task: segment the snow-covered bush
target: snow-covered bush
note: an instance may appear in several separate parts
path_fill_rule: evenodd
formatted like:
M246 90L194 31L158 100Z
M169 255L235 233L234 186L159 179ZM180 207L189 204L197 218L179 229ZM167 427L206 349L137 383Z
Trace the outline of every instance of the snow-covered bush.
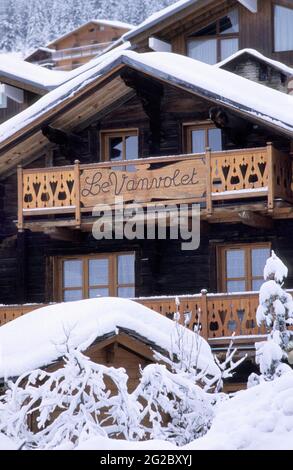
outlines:
M137 399L144 404L144 409L141 417L149 423L144 426L145 434L153 439L158 439L170 441L180 446L184 445L199 437L203 436L210 428L214 412L212 406L215 402L215 395L207 393L194 383L182 374L170 372L165 365L153 364L144 368L139 385L134 393Z
M90 341L82 339L79 346L75 343L77 326L64 324L61 329L62 341L50 341L50 357L63 357L64 365L53 372L38 369L20 376L15 383L9 382L6 392L0 399L0 431L16 441L17 445L25 444L25 448L51 449L65 446L76 446L81 442L96 436L119 437L129 440L140 440L148 437L167 440L179 445L185 444L205 434L211 425L214 414L214 405L227 396L219 393L224 378L230 375L238 363L233 362L234 352L231 344L224 363L215 360L208 344L199 334L200 329L197 324L194 333L180 324L179 298L173 326L165 318L164 323L168 329L160 350L168 351L164 354L156 353L155 357L160 364L148 365L141 373L141 379L135 391L130 394L128 390L128 377L124 369L117 369L93 363L79 351L86 348L96 336L95 324ZM184 322L186 327L191 319L191 315L185 311ZM140 306L134 308L132 303L126 307L136 313ZM160 325L163 317L154 318ZM52 352L52 345L58 352L58 356ZM51 332L57 337L54 324Z
M53 372L49 372L38 369L27 375L23 375L14 383L10 382L9 387L5 394L0 400L0 430L10 437L25 441L27 448L51 449L65 442L76 444L80 441L98 435L113 437L121 436L128 440L138 439L143 435L140 426L140 405L128 393L127 385L128 377L124 369L117 369L94 363L78 351L74 350L67 353L64 358L64 367L60 368Z
M287 329L288 326L293 324L293 301L292 296L283 289L283 282L288 274L288 269L272 250L271 256L267 261L264 270L264 282L260 290L259 299L259 305L256 313L256 317L258 326L265 324L269 332L269 336L267 342L256 343L256 361L259 366L262 376L259 380L255 374L249 379L249 385L257 384L262 377L265 380L272 380L286 371L289 366L281 362L287 360L293 336L292 332Z
M214 405L224 399L228 399L227 395L219 393L223 385L223 379L233 376L233 371L245 358L232 362L236 351L233 347L233 340L227 351L225 360L221 362L216 358L211 358L217 372L212 374L207 368L200 367L199 358L202 353L202 349L206 343L200 336L200 311L198 323L194 328L194 335L180 324L181 316L179 310L180 302L177 297L176 302L177 307L174 317L174 326L171 341L172 348L168 356L155 352L155 358L164 365L157 364L148 366L141 372L142 376L139 386L135 392L137 399L144 403L143 418L148 420L149 425L144 427L146 434L154 439L162 439L170 441L180 446L184 445L204 435L210 428L214 414ZM190 315L187 311L184 315L184 326L188 326L190 321Z
M174 315L174 327L171 336L171 349L168 356L156 352L155 357L157 361L165 363L174 374L180 374L192 382L198 384L206 391L219 392L223 387L224 380L233 376L233 371L245 360L246 356L235 362L233 360L238 349L233 348L233 337L228 347L224 361L222 362L215 356L210 359L215 364L214 373L211 374L207 367L200 366L199 362L199 358L203 351L202 350L206 343L200 336L201 311L198 312L198 322L194 326L194 334L191 336L189 331L180 325L181 315L179 310L180 304L179 298L176 298L176 311ZM185 327L189 326L191 313L185 311L183 321Z

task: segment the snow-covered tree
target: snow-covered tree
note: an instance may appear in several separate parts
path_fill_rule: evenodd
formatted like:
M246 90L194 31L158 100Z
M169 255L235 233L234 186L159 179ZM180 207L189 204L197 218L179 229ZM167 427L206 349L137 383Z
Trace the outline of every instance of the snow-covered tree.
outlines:
M214 363L217 373L211 373L208 366L203 367L199 359L203 353L204 341L200 336L200 310L198 322L194 327L194 334L181 325L180 300L176 298L176 311L174 315L174 327L171 339L171 350L168 355L155 353L156 360L165 364L148 365L141 373L140 383L135 392L136 398L144 404L143 417L152 425L145 427L145 433L155 439L165 439L180 445L184 445L205 434L211 426L214 414L214 407L218 402L227 398L224 394L219 393L223 385L223 380L233 375L233 371L244 361L245 357L233 362L236 351L233 347L233 340L227 351L225 360L221 362L216 358ZM190 326L191 312L185 312L182 321L185 327Z
M101 19L118 20L134 24L138 24L151 14L175 2L176 0L127 0L62 0L62 3L58 0L7 0L7 4L5 20L0 25L0 50L13 51L21 51L25 54L30 50L46 45L53 40L65 34L87 22L89 19Z
M288 269L272 250L271 256L267 261L264 270L264 279L265 281L261 287L259 297L259 304L256 315L257 322L258 326L265 324L269 332L268 341L256 343L256 361L259 365L261 374L265 380L272 380L277 376L281 375L283 371L289 367L282 363L288 358L288 352L292 347L293 333L286 327L293 324L293 301L292 296L283 289L283 283L288 274ZM257 379L255 375L250 378L249 384L253 384Z
M171 339L171 349L168 356L159 353L155 353L155 358L159 361L165 363L174 374L182 374L189 380L194 383L200 384L205 391L210 391L219 392L223 387L224 380L232 377L234 372L237 368L246 358L246 355L234 362L234 358L238 350L233 347L233 337L230 343L223 361L221 361L216 356L214 357L215 363L218 367L218 374L214 375L209 374L207 370L199 368L198 360L203 345L203 341L200 335L201 329L201 310L198 311L198 320L194 327L194 334L190 336L190 332L186 329L190 326L191 316L191 312L184 312L183 323L186 328L182 327L181 323L180 304L180 299L176 297L176 311L174 315L174 326Z
M0 50L3 50L5 52L10 52L14 50L18 33L15 27L15 22L11 19L15 18L15 14L16 10L15 8L15 4L13 0L9 0L6 7L6 12L1 26L0 45Z
M80 441L98 435L113 437L121 436L128 440L139 439L143 433L140 426L140 404L128 393L127 386L128 377L124 369L117 369L93 363L78 350L68 351L64 358L64 367L52 372L43 371L38 369L29 374L19 377L15 384L10 381L8 389L0 401L0 432L19 441L24 440L26 448L52 449L66 442L76 444ZM114 394L108 387L111 383Z
M144 427L145 433L153 439L161 439L170 441L180 446L184 445L200 437L206 433L211 425L214 413L212 405L216 403L215 395L207 393L183 375L179 373L175 374L169 371L165 365L156 364L152 364L143 369L140 383L134 393L136 399L144 403L144 409L141 417L151 424Z

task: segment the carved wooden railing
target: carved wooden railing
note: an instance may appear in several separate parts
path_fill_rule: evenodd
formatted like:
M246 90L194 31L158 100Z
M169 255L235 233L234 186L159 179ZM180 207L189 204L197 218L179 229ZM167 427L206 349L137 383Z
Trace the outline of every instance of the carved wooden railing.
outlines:
M185 319L188 319L188 327L192 329L199 324L203 337L211 339L234 336L254 336L266 334L265 328L259 328L256 323L256 310L259 303L258 293L228 294L207 294L206 291L202 291L201 295L191 296L181 296L179 310L181 314L181 322L184 323ZM138 299L139 302L153 310L158 312L170 318L173 318L176 308L175 298L169 298L148 299Z
M266 192L268 188L269 163L268 158L268 148L259 148L248 150L240 150L234 151L213 153L211 156L212 159L211 172L212 193L214 198L223 196L233 197L233 194L226 195L227 192L232 193L236 191L243 192L246 190L257 190Z
M32 305L26 304L28 305L22 305L0 306L0 326L2 326L7 323L26 314L42 307L46 305L38 304L36 304Z
M180 306L179 304L180 320L182 324L187 321L186 325L191 329L199 326L202 336L212 342L215 340L223 338L228 340L234 334L236 338L245 339L249 344L249 336L253 337L267 334L265 327L258 327L256 323L256 310L259 303L259 296L257 292L253 292L232 294L209 294L204 289L201 294L184 296L179 296ZM175 296L171 297L138 298L133 300L173 320L177 308ZM36 309L45 305L20 305L18 306L0 306L0 326ZM293 290L288 290L289 293L293 294Z
M81 166L78 161L72 166L37 169L23 169L19 166L18 175L18 226L21 231L26 217L68 213L74 214L73 224L80 226L82 213L91 212L96 204L114 205L115 196L123 196L124 202L138 202L147 205L153 201L184 202L199 202L208 214L212 214L215 201L260 198L266 198L268 210L274 209L274 200L278 198L293 203L292 188L292 162L290 156L278 151L270 143L265 148L249 149L211 153L208 149L205 155L188 155L151 158L111 163L100 163Z

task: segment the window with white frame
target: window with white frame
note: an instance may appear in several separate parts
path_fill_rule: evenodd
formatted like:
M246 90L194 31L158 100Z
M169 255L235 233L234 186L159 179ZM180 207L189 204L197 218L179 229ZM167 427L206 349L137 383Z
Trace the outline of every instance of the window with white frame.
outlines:
M129 253L117 253L94 255L72 256L58 259L56 266L56 275L59 279L58 291L56 296L60 300L65 302L98 297L116 296L124 298L131 298L135 296L135 254L131 252Z
M275 52L289 51L293 50L293 9L279 5L274 5L274 48Z
M5 85L1 84L0 85L0 109L3 109L7 108L7 96L5 88Z
M190 35L187 40L187 54L188 56L211 65L227 58L239 50L239 18L238 9L234 9L218 20L199 30Z

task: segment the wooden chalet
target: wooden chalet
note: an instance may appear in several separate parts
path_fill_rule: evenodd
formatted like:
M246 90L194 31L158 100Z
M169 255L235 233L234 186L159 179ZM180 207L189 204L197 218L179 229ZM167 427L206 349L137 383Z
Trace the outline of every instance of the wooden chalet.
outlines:
M0 60L0 124L23 111L36 102L40 98L70 78L65 73L47 70L35 65L27 63L22 60L3 55Z
M180 296L182 313L192 312L191 327L201 314L202 333L218 351L225 349L229 337L235 332L240 350L252 349L256 338L266 333L257 327L255 317L264 264L273 248L289 267L288 289L293 288L293 247L292 141L293 137L292 99L289 86L293 62L293 37L289 25L293 20L293 0L189 1L176 4L124 35L125 47L108 52L104 60L94 59L86 70L48 93L27 109L0 126L1 223L0 230L0 302L8 306L0 307L0 319L2 324L33 309L35 305L108 295L133 298L166 316L171 316L175 310L175 296ZM115 193L111 178L131 182L127 190L121 186L120 193L128 203L139 202L146 208L157 202L201 204L201 241L198 250L181 251L182 240L95 239L92 234L94 206L99 203L111 204ZM155 178L169 177L174 187L145 188L137 182ZM174 172L184 178L174 185ZM104 184L97 189L96 174Z
M95 57L101 54L119 40L122 35L132 29L132 25L118 21L114 21L98 19L88 22L51 42L45 47L40 47L26 58L27 62L47 67L51 69L60 70L72 70L89 61Z

